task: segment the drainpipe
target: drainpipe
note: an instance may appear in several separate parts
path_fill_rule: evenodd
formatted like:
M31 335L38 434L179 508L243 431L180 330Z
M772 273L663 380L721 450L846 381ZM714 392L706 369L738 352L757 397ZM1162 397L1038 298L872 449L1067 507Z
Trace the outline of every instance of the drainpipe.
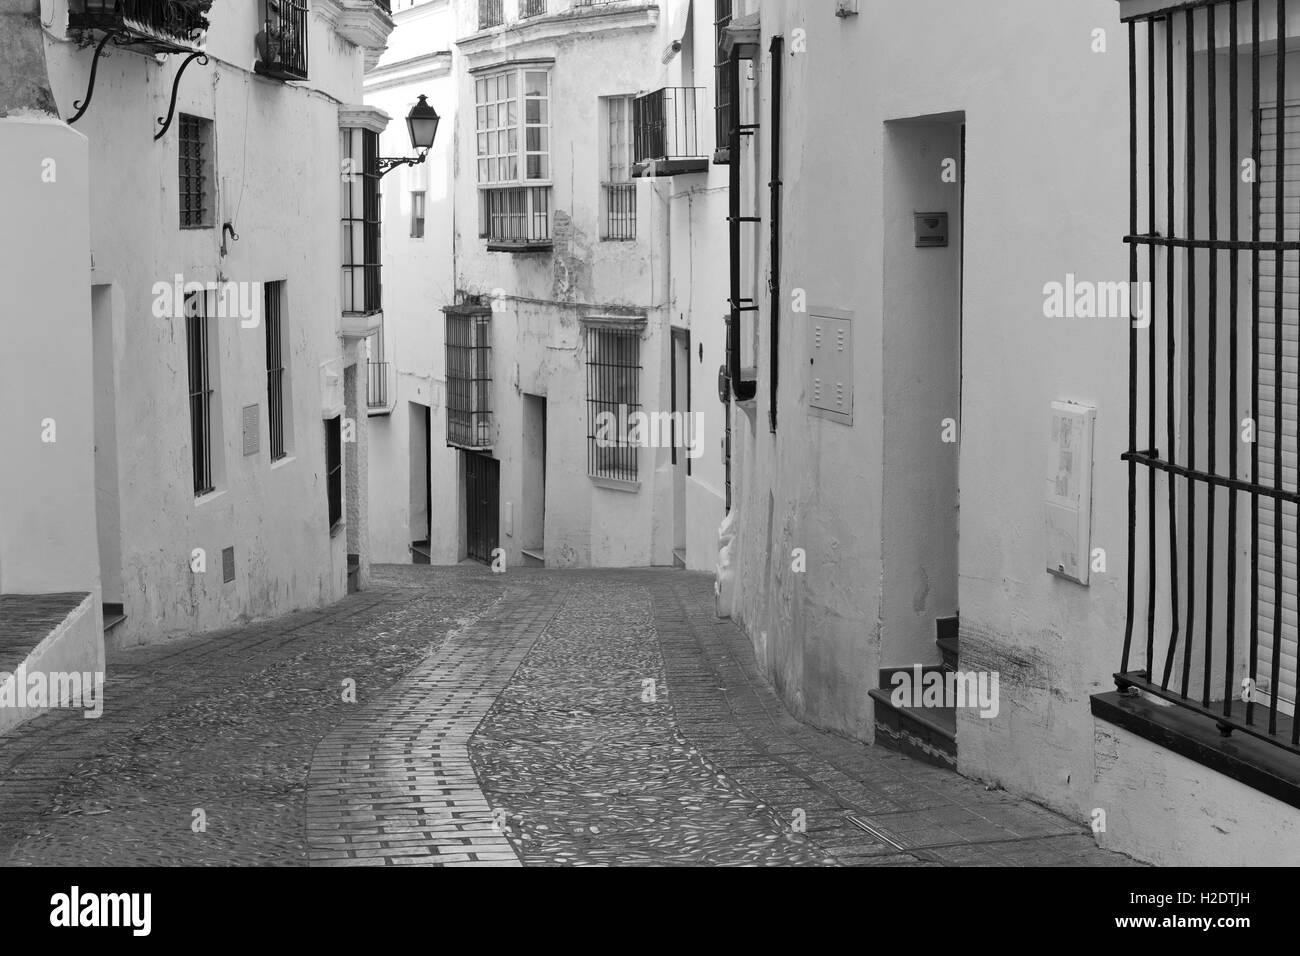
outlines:
M0 71L0 118L28 112L38 112L57 117L58 112L49 81L44 48L44 37L40 16L40 0L0 0L0 63L5 65Z

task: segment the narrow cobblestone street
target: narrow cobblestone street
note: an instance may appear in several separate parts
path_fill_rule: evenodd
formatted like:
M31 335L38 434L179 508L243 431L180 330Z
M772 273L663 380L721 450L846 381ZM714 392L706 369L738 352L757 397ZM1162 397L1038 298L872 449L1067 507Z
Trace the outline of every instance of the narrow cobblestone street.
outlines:
M642 864L773 865L1131 864L1129 859L1098 850L1082 824L907 757L819 732L789 717L757 671L744 634L713 615L711 578L679 571L562 572L520 569L499 576L479 568L387 567L376 569L373 587L332 607L160 646L110 653L104 717L87 721L78 710L48 713L0 740L0 863L8 865L395 865Z

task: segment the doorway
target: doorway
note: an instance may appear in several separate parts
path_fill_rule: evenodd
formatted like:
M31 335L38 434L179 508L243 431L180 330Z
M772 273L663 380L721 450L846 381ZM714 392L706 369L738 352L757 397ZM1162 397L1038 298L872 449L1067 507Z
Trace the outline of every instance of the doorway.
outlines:
M962 268L965 124L962 113L887 122L885 141L885 227L883 363L883 542L885 562L882 601L882 667L941 664L941 640L955 639L958 611L959 459L961 444L961 406Z
M116 400L117 391L114 352L115 338L113 322L113 291L111 285L95 285L91 291L91 304L93 351L94 427L94 455L98 546L104 622L106 631L124 619L124 596L122 560Z
M522 548L525 559L541 565L545 564L546 459L547 455L547 399L542 396L524 394L523 403L522 519Z
M670 380L673 432L672 453L673 475L673 550L674 566L685 568L687 541L686 495L687 479L691 473L690 444L699 437L693 434L690 393L690 330L674 328L672 332L671 368Z
M463 451L466 495L466 553L470 559L487 564L492 562L494 552L499 548L499 462L488 456L473 452Z
M409 406L409 444L410 465L409 502L411 550L414 564L431 564L431 479L430 466L432 423L430 406L412 402Z

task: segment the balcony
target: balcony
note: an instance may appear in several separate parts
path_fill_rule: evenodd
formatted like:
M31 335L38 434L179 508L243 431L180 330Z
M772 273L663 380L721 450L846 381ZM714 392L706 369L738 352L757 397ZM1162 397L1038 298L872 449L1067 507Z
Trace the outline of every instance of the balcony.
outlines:
M633 175L637 177L657 177L707 172L709 161L700 133L700 119L706 112L704 88L667 87L637 97L634 101L634 156Z
M258 56L254 69L259 74L284 81L305 80L308 76L308 13L306 0L265 0L265 14L256 41Z
M491 343L491 309L477 305L462 305L444 308L445 317L447 445L481 452L491 448L492 404Z
M206 15L214 0L82 0L70 0L69 29L73 34L115 35L115 45L150 53L192 52L201 49L209 23Z
M551 186L480 187L480 237L487 239L487 251L518 252L544 251L552 248L550 225Z
M394 28L391 13L390 0L336 0L338 7L335 25L336 32L350 43L373 53L376 59L386 47L388 38Z

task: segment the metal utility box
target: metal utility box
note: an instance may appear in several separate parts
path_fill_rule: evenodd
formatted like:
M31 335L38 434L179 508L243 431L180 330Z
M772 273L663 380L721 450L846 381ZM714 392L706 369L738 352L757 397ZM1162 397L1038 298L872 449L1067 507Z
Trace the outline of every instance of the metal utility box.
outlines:
M852 425L854 386L854 364L852 342L852 313L828 308L814 308L809 311L808 329L809 378L806 390L808 397L810 415L845 424Z

